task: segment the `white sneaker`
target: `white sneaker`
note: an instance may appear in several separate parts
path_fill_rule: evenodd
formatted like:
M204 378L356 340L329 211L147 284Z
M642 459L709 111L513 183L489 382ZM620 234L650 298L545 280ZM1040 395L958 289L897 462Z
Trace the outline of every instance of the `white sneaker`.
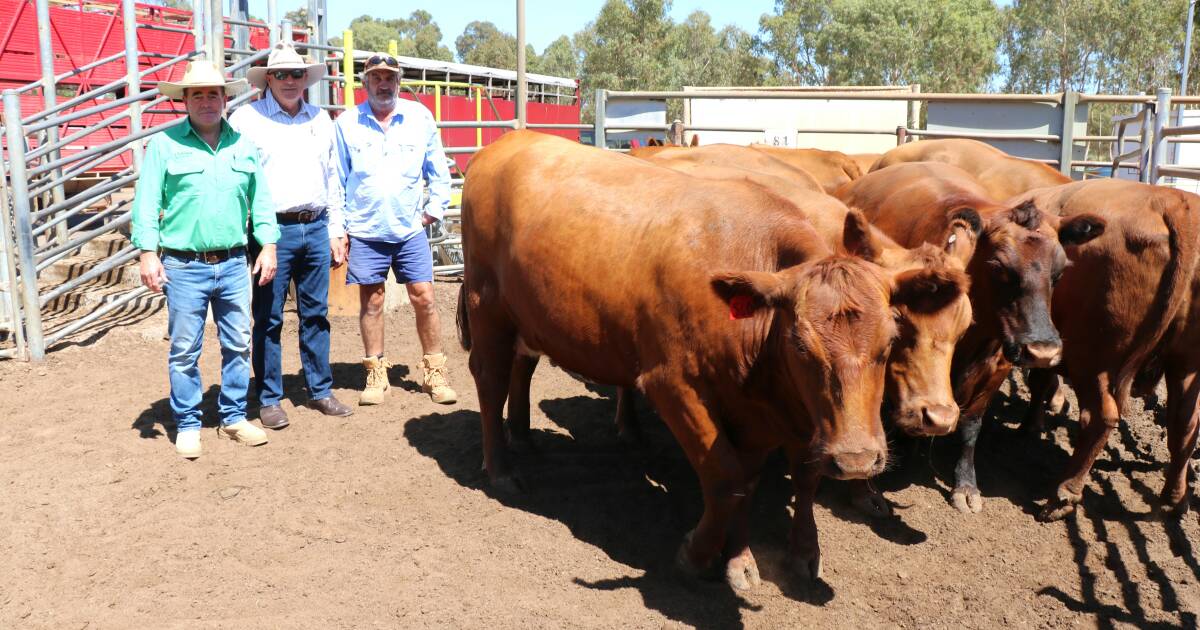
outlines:
M200 431L186 431L177 433L175 444L177 454L185 458L192 459L198 458L201 454L201 438Z
M231 425L223 426L221 430L235 441L252 446L258 446L268 443L268 436L262 429L245 420L243 420Z

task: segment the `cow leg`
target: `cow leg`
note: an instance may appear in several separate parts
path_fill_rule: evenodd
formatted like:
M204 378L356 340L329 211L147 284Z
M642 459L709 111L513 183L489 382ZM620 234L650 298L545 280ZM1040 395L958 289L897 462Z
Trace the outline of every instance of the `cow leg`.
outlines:
M1094 462L1106 445L1110 433L1120 421L1120 411L1117 402L1110 392L1106 374L1096 378L1076 381L1076 393L1080 401L1081 423L1084 418L1083 410L1087 410L1087 424L1080 429L1079 440L1069 461L1066 478L1058 487L1056 497L1047 503L1039 515L1039 519L1045 521L1058 520L1073 512L1077 503L1082 499L1082 493Z
M951 498L952 504L962 513L979 513L982 508L982 499L977 486L975 459L976 444L983 424L982 414L970 414L965 416L960 420L959 429L962 440L962 451L955 470L956 478L956 485Z
M704 511L698 524L686 537L676 557L676 563L685 574L692 577L716 578L719 570L715 563L720 557L732 519L740 504L745 500L746 488L745 478L734 447L717 427L695 390L688 387L655 386L646 388L646 392L678 442L697 474L704 499Z
M530 436L530 387L532 378L539 361L538 357L517 353L513 360L508 393L508 415L506 423L509 446L518 452L529 452L534 449Z
M891 505L881 492L877 490L871 485L869 480L863 479L855 479L849 481L850 504L862 514L870 518L884 518L892 516L894 512Z
M1200 393L1200 382L1195 371L1167 366L1166 377L1168 392L1167 425L1170 459L1161 496L1161 509L1165 516L1180 517L1188 511L1187 464L1197 445L1197 404Z
M788 563L797 576L806 581L818 580L822 574L822 563L817 528L813 511L815 496L820 480L819 466L805 462L806 458L804 453L789 453L794 494L794 509L793 522L789 537L789 558Z
M1030 436L1039 436L1045 431L1045 419L1047 411L1051 413L1058 413L1061 409L1061 389L1058 375L1047 369L1031 369L1026 372L1026 382L1030 392L1030 399L1027 413L1021 425L1021 431ZM1059 410L1047 409L1052 398L1059 398Z
M617 408L614 421L619 439L628 444L637 444L642 442L642 435L639 420L636 414L634 402L636 393L634 389L625 387L617 387Z
M725 574L726 580L735 590L746 590L761 583L759 571L756 561L749 547L749 527L752 498L756 490L768 452L743 453L740 459L742 469L747 480L745 486L745 496L741 501L733 517L726 540L725 551L726 563Z
M493 488L501 491L515 493L521 491L521 485L512 470L504 437L502 416L505 402L510 386L515 354L515 334L507 322L481 309L469 313L469 322L472 345L469 357L469 367L475 382L480 405L483 460L483 467Z

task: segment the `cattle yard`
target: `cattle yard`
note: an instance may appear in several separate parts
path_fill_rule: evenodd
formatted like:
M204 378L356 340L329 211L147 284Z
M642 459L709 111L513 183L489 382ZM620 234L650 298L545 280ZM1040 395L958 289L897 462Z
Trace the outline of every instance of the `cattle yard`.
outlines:
M254 452L215 439L205 459L184 466L167 452L175 429L166 397L164 310L130 272L129 201L145 137L178 122L153 86L199 55L218 57L234 75L267 56L251 42L288 38L352 76L357 51L306 42L325 38L323 1L310 2L313 23L257 22L222 15L219 0L197 1L190 19L147 29L190 38L171 52L138 50L139 4L123 0L125 50L64 74L44 64L42 80L4 90L4 168L0 186L0 395L13 430L0 437L8 533L0 549L0 627L882 627L1017 627L1192 628L1200 625L1200 526L1193 511L1200 326L1189 305L1200 288L1200 197L1177 191L1200 174L1176 149L1200 140L1200 126L1171 125L1175 108L1200 102L1164 88L1153 94L939 94L904 88L700 88L669 92L596 90L593 124L579 124L580 93L540 92L544 105L567 98L568 122L529 122L523 68L503 84L412 79L413 97L437 109L454 88L476 120L439 121L440 129L468 139L448 152L467 168L446 224L433 237L441 320L458 322L466 350L447 342L450 374L464 393L458 407L438 407L419 394L412 309L404 305L387 313L394 390L388 403L336 420L304 412L300 397L285 402L300 420ZM362 387L355 319L332 317L334 388L349 399ZM799 110L848 109L854 121L778 123L779 103ZM355 85L337 76L309 99L336 113ZM124 63L107 84L59 94L85 70ZM555 186L565 168L592 188L562 188L531 203L513 191ZM1088 106L1120 105L1105 134L1087 132ZM284 353L285 386L299 392L298 357ZM206 383L219 381L215 345L200 360ZM485 94L509 94L491 121L480 115ZM721 111L767 112L735 125ZM668 121L666 102L683 102L683 120ZM205 392L206 418L213 418L218 386ZM296 335L296 312L287 311L284 335ZM22 109L39 89L45 109Z

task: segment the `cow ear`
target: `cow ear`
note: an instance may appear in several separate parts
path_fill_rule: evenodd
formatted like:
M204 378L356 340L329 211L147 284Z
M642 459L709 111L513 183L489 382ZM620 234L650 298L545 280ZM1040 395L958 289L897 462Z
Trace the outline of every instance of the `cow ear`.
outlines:
M843 232L843 246L848 253L871 262L877 262L882 252L883 247L876 237L871 226L862 212L856 209L850 209L845 218Z
M699 146L699 141L698 136L697 134L693 134L690 141L689 146L691 147L695 147Z
M739 319L751 317L763 309L777 307L787 303L787 292L785 288L785 280L779 275L774 273L754 271L744 272L720 272L712 274L710 282L715 293L730 307L730 319Z
M661 146L661 142L656 138L648 138L646 145L648 147L652 147Z
M894 288L891 301L893 305L902 305L915 312L922 313L934 313L944 308L967 292L969 280L965 272L947 267L926 267L899 272L894 278Z
M1032 200L1027 200L1012 208L1010 215L1011 220L1025 229L1036 230L1042 221L1042 214L1035 204Z
M1106 228L1106 220L1100 217L1092 214L1084 214L1063 219L1058 228L1058 239L1063 246L1077 246L1088 242L1103 234Z
M964 266L968 264L974 253L978 242L978 238L982 231L982 220L979 214L973 207L961 207L953 210L948 214L949 222L944 243L944 251L949 255L959 260Z

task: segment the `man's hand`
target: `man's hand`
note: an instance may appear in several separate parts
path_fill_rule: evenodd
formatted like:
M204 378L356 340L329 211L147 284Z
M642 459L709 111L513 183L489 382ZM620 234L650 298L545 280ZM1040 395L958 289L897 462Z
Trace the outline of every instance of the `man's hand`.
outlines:
M344 236L340 237L331 237L330 244L332 263L332 267L336 268L345 263L348 250L348 238Z
M251 274L259 276L258 283L259 286L264 286L269 283L274 279L277 267L276 256L276 244L268 244L262 246L262 250L256 260Z
M423 213L422 220L422 226L425 227L429 225L438 221L438 220L427 213Z
M152 251L143 251L140 255L140 275L143 285L155 293L161 293L164 285L168 282L164 268L156 252Z

